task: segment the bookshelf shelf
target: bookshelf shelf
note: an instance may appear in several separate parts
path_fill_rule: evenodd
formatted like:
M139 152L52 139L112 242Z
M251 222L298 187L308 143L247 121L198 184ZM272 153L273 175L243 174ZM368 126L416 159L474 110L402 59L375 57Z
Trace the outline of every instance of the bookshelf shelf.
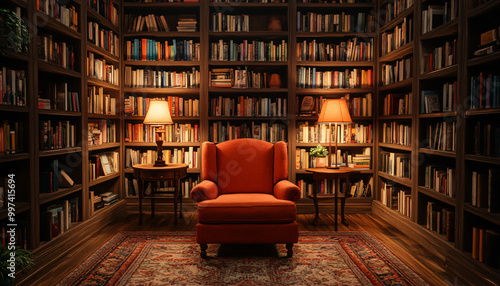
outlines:
M28 106L18 106L14 105L0 104L0 111L3 112L12 112L21 113L25 113L29 112L29 110Z
M362 174L373 174L373 170L371 169L360 169L352 168L358 171ZM304 169L295 169L296 174L305 174L312 175L312 173L307 171Z
M6 2L11 4L14 5L18 6L24 9L27 9L27 1L19 0L5 0Z
M82 76L79 72L71 70L58 66L45 62L42 60L38 59L38 67L40 71L41 71L63 75L64 75L76 78L80 78Z
M480 17L480 16L493 10L496 10L500 8L500 2L496 1L488 1L488 2L481 4L474 8L467 11L467 17L470 19Z
M92 187L98 185L116 178L120 177L120 172L116 172L111 174L103 176L102 176L96 179L89 182L89 187Z
M382 115L377 117L379 118L377 119L382 120L410 120L412 119L412 115Z
M257 8L261 9L272 8L280 8L280 7L284 8L288 7L288 3L242 3L238 2L234 3L235 2L228 3L220 2L210 2L208 7L229 7L234 8L237 4L237 7L246 8Z
M354 148L361 147L373 147L373 143L338 143L338 147L344 147L342 148L350 147ZM328 146L328 142L321 143L317 142L313 143L301 143L297 142L295 145L297 146L295 147L315 147L319 144L322 144L322 146ZM334 143L331 144L334 145Z
M466 160L485 163L491 164L500 165L500 157L485 156L479 155L466 154L465 157Z
M18 215L27 211L30 209L30 204L27 202L17 202L16 200L15 205L15 214ZM9 213L8 209L3 209L1 210L0 211L0 220L3 220L7 218Z
M184 67L199 66L201 62L197 61L124 61L123 63L124 65L133 66L171 66L176 67L180 66Z
M300 8L319 8L323 9L336 8L375 8L375 4L373 3L297 3L297 7Z
M81 112L65 111L61 110L47 109L38 109L38 113L40 114L47 115L60 116L79 117L81 116Z
M445 235L439 234L435 231L434 231L427 229L424 225L420 225L419 223L418 227L422 229L422 231L428 235L430 235L433 239L438 241L443 244L446 244L448 247L453 248L455 247L455 244L446 240Z
M379 171L378 172L378 176L394 182L408 187L410 188L412 187L412 183L411 179L407 178L399 177L390 175L386 173Z
M332 89L310 88L297 88L296 90L296 94L301 95L313 94L330 95L344 95L348 93L350 94L365 93L370 93L374 92L374 88L340 88Z
M432 149L424 148L419 148L419 152L422 153L430 155L434 155L446 157L452 158L456 158L456 152L450 151L445 151Z
M391 215L391 216L395 216L399 219L409 223L412 223L412 219L410 217L406 216L398 211L396 210L394 210L386 206L381 202L377 200L373 200L373 206L377 208L378 211L382 210L384 212Z
M125 32L123 35L124 38L136 37L161 38L176 38L174 37L183 38L199 38L200 36L200 32L188 32L168 31L164 31L148 32L144 31L136 32L132 32L128 31L130 32Z
M14 153L16 154L0 155L0 163L11 162L30 159L29 158L29 153Z
M299 38L323 38L344 37L353 37L360 36L360 34L364 37L375 37L376 35L375 33L369 32L364 32L360 33L356 32L296 32L296 37Z
M344 66L351 67L370 67L374 66L375 62L371 61L297 61L297 66L310 66L331 67L346 67Z
M209 87L208 90L209 92L218 93L236 93L239 97L239 93L285 93L289 92L288 88L225 88Z
M414 46L413 41L411 42L406 44L402 46L397 49L392 51L385 55L379 57L379 62L389 62L394 61L400 59L409 54L413 53Z
M253 121L269 121L274 122L272 121L280 122L287 121L287 117L282 117L262 116L253 116L255 117L249 116L209 116L208 119L209 120L231 121L244 121L248 120Z
M91 43L87 42L87 50L91 52L100 54L106 61L111 63L118 64L119 64L120 59L109 52L100 47L97 46Z
M96 21L101 25L107 28L108 29L113 30L113 32L118 33L119 29L116 25L115 25L109 20L105 18L99 14L93 9L89 7L87 9L87 16Z
M121 116L120 115L102 114L96 114L88 113L88 118L97 119L112 119L117 120L121 118Z
M449 112L441 112L433 113L419 114L419 117L422 118L431 118L448 117L453 117L457 116L458 113L456 111L453 111Z
M475 207L465 202L464 207L465 211L466 211L482 218L495 224L499 225L500 223L500 214L498 213L492 213L487 211L487 210L488 209Z
M66 148L51 150L44 150L39 152L39 156L41 157L45 157L61 155L80 152L82 151L82 148L80 147L74 147L72 148Z
M253 37L264 38L270 37L277 38L288 38L288 31L251 31L247 32L209 32L209 36L212 37L222 38L223 37L250 37L255 38Z
M421 186L418 187L419 192L445 203L451 205L451 206L455 206L456 202L455 199L448 196L444 194L438 192L432 189Z
M93 85L97 86L102 87L106 90L110 90L119 91L120 89L120 87L116 85L103 81L98 79L92 78L88 78L87 81L89 85Z
M209 65L216 66L286 66L288 65L288 61L209 61Z
M199 120L200 118L196 116L171 116L172 120L175 122L180 120L182 121L186 121ZM128 120L143 121L145 118L145 116L127 116L123 119Z
M40 11L36 11L35 14L39 27L43 26L43 28L52 30L59 34L75 39L80 40L81 34L58 21L44 13Z
M449 66L441 69L428 72L421 74L420 77L421 80L435 79L438 78L444 78L456 76L458 68L456 64L455 65Z
M378 145L379 147L395 149L396 150L407 151L411 152L413 148L411 146L407 146L395 144L383 143L378 143Z
M183 143L175 142L164 142L162 147L199 147L202 145L198 142L181 142ZM157 145L156 143L152 142L126 142L124 147L156 147Z
M138 87L138 88L125 87L124 89L123 87L123 92L127 93L146 94L199 94L200 90L199 88L142 88Z
M500 60L500 51L498 51L491 54L473 58L467 60L467 65L468 67L472 67L481 65L486 64L492 64L492 62L496 62Z
M483 109L471 110L467 110L465 114L470 116L479 115L497 114L500 113L500 108L491 108L487 109Z
M62 188L54 192L50 193L40 193L39 196L39 202L40 204L44 204L49 203L58 199L69 195L82 190L82 186L81 184L77 184L72 187L68 188Z
M117 142L119 143L107 143L99 145L89 146L88 148L89 152L102 150L116 148L120 147L121 143Z
M413 14L414 12L414 5L411 6L404 11L399 14L401 15L399 15L392 20L391 21L380 28L380 32L382 33L392 29L403 21L404 18L409 16Z
M319 116L317 115L303 116L305 115L297 115L296 120L297 121L317 121ZM351 119L356 122L359 121L372 121L373 119L373 117L369 116L361 116L359 117L351 116Z
M409 78L392 84L381 86L379 87L379 91L390 91L395 90L410 89L412 88L413 78Z
M139 3L123 2L123 7L126 8L142 9L161 8L189 8L200 7L200 3L198 2L193 3L185 2L170 2L172 3L165 2Z
M21 52L17 52L11 49L7 49L4 55L0 55L0 57L7 59L13 60L17 60L21 61L28 62L29 59L28 54Z
M420 38L422 41L434 39L438 38L443 37L454 35L458 33L458 20L456 19L452 21L451 21L436 28L420 36Z

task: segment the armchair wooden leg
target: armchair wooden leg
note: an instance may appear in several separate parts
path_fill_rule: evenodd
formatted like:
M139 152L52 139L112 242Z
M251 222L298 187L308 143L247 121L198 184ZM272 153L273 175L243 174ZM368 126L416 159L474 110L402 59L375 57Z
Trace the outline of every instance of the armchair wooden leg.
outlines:
M200 250L201 250L200 254L201 258L205 259L207 257L207 253L206 251L208 247L208 245L206 244L200 244Z
M290 258L293 256L293 243L288 243L290 244L286 244L287 253L287 257Z

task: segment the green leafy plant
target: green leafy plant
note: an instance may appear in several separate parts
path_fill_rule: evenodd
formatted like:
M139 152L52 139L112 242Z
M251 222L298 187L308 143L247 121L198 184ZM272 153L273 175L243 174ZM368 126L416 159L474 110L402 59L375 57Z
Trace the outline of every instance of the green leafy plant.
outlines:
M317 157L326 157L328 154L328 152L327 148L324 147L319 144L319 145L310 149L309 154L310 156Z
M30 41L28 29L23 20L14 12L10 10L6 9L0 9L0 53L5 54L6 50L10 47L16 51L28 52L28 46Z
M0 250L0 278L5 279L9 277L8 275L10 272L9 268L11 265L9 258L14 257L15 268L17 272L18 270L24 271L23 272L31 268L34 264L33 254L28 250L22 248L16 247L11 250L7 247L2 247ZM11 253L15 253L15 256L12 256Z

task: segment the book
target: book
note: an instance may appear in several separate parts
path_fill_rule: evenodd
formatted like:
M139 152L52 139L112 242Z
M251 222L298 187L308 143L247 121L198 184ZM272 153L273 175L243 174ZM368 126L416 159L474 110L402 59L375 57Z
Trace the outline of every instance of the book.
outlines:
M74 186L74 182L72 178L62 169L59 172L59 186L64 188L68 188Z

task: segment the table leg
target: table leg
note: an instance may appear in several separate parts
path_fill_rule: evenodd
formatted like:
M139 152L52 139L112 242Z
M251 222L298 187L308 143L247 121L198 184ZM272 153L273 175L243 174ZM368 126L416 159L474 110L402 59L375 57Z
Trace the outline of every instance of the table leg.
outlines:
M152 188L151 197L151 218L153 219L155 216L155 212L154 197L154 193L156 190L156 186L151 183Z
M144 187L144 181L141 180L139 190L139 212L140 210L139 219L139 225L142 225L142 202L143 192L142 194Z
M177 225L178 221L177 210L178 192L178 185L176 181L174 181L174 214L174 225Z
M183 198L182 185L180 183L180 179L178 179L177 183L180 190L179 193L180 191L179 201L180 201L179 218L182 219L183 217L183 213L182 202Z
M350 182L349 177L346 177L346 190L344 196L341 201L341 223L345 225L346 226L348 226L347 219L346 221L345 214L345 205L348 194L349 191L350 193L351 186Z
M340 181L338 178L334 180L336 181L335 188L335 201L334 212L335 210L334 219L334 228L336 232L338 229L337 215L338 213L338 197L339 181Z

